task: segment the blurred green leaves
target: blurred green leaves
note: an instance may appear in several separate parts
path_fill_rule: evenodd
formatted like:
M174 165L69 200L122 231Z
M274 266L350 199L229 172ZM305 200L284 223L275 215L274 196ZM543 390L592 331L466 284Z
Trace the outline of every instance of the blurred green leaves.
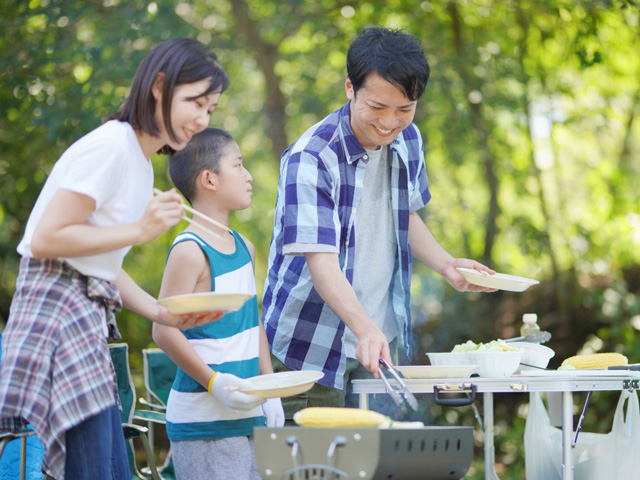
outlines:
M412 285L416 362L425 362L422 351L445 350L464 340L486 341L515 334L524 311L538 312L542 328L552 331L556 362L585 348L619 351L640 362L640 344L634 341L638 328L640 280L640 179L640 61L639 10L636 2L595 0L580 3L573 0L344 1L208 0L199 1L137 0L11 0L0 4L0 281L0 325L6 321L19 261L15 251L32 207L53 163L72 142L100 124L101 118L117 109L125 98L137 65L152 46L169 37L191 36L213 47L231 76L231 85L212 116L211 124L228 129L237 139L254 180L253 206L235 215L231 223L256 245L258 290L262 292L272 226L281 139L288 143L346 101L344 90L346 48L359 29L371 25L398 26L420 37L433 71L415 118L424 136L426 161L433 199L421 213L436 238L455 256L483 259L496 271L537 278L543 283L522 294L500 292L490 295L458 294L424 266L415 265ZM166 252L180 226L149 245L134 246L124 266L145 289L157 295ZM139 350L151 343L149 322L125 311L119 317L125 340L132 344L134 371ZM158 188L170 188L165 157L153 158ZM505 442L504 463L514 458L511 438ZM501 414L515 414L512 405Z

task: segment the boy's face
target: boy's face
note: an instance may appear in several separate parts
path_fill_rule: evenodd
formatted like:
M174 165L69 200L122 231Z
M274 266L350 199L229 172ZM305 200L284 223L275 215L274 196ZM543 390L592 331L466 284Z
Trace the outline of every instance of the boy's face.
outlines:
M367 76L361 88L355 93L351 81L347 75L345 86L347 97L351 102L350 108L351 126L356 137L364 148L370 150L377 150L380 146L389 145L398 135L404 129L413 121L417 102L409 100L403 92L377 74L373 73Z
M251 205L252 195L252 176L244 166L242 156L238 145L235 141L231 141L226 147L220 160L218 173L216 175L218 180L217 189L218 206L230 210L239 210L247 208Z

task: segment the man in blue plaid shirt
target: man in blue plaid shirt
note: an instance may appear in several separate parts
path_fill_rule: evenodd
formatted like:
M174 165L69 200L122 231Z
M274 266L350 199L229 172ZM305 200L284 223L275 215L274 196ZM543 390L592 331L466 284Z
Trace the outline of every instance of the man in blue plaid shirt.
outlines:
M472 260L453 258L434 238L416 211L428 203L431 197L425 169L422 137L413 121L417 102L423 93L429 77L429 67L419 40L399 30L368 28L349 47L345 87L348 103L309 129L282 156L274 225L263 304L263 319L276 370L322 370L325 375L308 393L283 399L286 419L290 419L297 410L310 406L344 406L348 380L376 375L380 356L393 364L401 354L410 355L410 316L409 299L412 256L442 275L457 290L488 291L468 283L455 267L473 268L493 273L490 269Z

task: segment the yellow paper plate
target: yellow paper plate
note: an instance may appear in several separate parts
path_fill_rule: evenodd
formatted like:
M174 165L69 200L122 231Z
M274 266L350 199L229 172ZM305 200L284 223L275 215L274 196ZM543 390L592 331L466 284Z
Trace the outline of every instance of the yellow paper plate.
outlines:
M311 389L315 382L323 377L324 373L320 371L303 370L301 371L288 371L256 376L246 379L252 383L252 387L238 389L244 393L259 396L266 398L287 397L303 393Z
M465 378L470 376L478 367L475 365L444 365L440 366L426 365L411 365L409 366L395 366L394 368L403 375L407 379L447 378Z
M252 298L253 294L246 294L242 293L236 294L230 294L211 292L204 292L172 296L159 300L159 303L167 308L171 313L176 314L193 313L197 312L216 311L230 312L238 310L243 306L245 302Z

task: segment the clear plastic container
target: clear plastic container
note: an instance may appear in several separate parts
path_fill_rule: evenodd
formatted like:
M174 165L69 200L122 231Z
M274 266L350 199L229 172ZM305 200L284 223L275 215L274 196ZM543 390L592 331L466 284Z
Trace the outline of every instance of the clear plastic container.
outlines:
M532 313L528 313L523 315L523 324L520 329L521 336L526 336L533 333L540 331L540 327L537 323L537 314Z

